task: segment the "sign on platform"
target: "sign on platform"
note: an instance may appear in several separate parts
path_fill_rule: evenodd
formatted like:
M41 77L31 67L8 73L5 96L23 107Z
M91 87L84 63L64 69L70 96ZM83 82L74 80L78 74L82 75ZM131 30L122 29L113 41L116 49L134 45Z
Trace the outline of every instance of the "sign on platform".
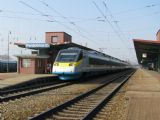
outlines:
M27 43L26 46L26 48L49 48L51 46L49 44L45 43Z

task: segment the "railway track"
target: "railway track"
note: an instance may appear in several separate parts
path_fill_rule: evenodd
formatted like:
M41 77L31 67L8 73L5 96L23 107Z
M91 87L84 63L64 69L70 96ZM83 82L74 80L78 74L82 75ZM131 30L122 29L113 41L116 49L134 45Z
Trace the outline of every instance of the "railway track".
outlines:
M30 82L25 84L24 82L23 85L19 86L18 84L17 88L13 86L13 87L8 90L9 89L4 90L0 92L0 103L2 102L6 102L10 100L19 99L19 98L28 96L40 93L47 91L56 89L71 85L77 83L81 82L85 82L85 80L81 81L82 80L72 82L68 82L60 81L56 76L51 82L50 80L45 82L45 80L42 81L42 80L35 82L37 81ZM88 79L87 81L89 81ZM30 86L27 86L28 85Z
M0 93L0 102L6 102L10 100L18 99L22 97L28 96L36 94L47 91L60 88L70 85L72 85L74 83L83 82L80 80L76 82L69 82L59 81L58 77L53 77L55 78L51 81L52 80L42 80L32 81L28 83L27 81L26 85L24 82L22 85L12 86L12 87L5 90L2 90ZM86 80L82 81L85 82L85 81Z
M14 93L27 90L34 89L50 85L60 82L57 76L52 76L54 77L46 77L38 78L28 81L14 85L10 86L0 89L0 96L5 96L5 95Z
M72 83L84 82L87 80L80 81L82 80L80 80L76 82L67 82L67 83L63 81L61 81L57 78L59 77L55 77L53 78L52 76L52 79L46 80L43 78L43 79L31 81L23 83L19 85L11 86L11 89L10 87L0 91L0 103L2 102L6 102L10 100L18 99L22 97L28 96L36 94L47 91L60 88L70 85L74 84ZM87 81L89 81L88 79Z
M133 70L126 73L124 73L118 76L118 75L109 81L108 81L104 84L91 90L64 103L56 107L50 109L37 115L33 117L30 117L29 120L41 120L45 119L50 120L48 119L65 120L80 120L80 119L84 120L88 120L93 118L104 105L105 104L110 100L123 85L129 78L134 72L133 73Z
M29 87L22 89L24 88L20 89L17 89L9 91L4 92L3 95L0 96L0 102L6 102L10 100L18 99L22 97L28 96L36 94L47 91L51 90L56 89L67 86L74 84L70 82L65 83L61 81L57 82L55 82L51 84L50 82L50 84L40 85L33 86Z

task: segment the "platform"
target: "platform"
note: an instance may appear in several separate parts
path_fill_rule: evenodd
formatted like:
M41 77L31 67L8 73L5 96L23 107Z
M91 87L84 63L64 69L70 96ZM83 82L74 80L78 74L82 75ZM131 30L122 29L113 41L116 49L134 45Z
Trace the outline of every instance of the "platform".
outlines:
M129 98L128 112L127 115L126 120L160 120L160 113L159 115L160 107L160 73L152 71L140 69L138 69L134 75L133 75L129 81L127 88L126 96Z
M55 75L51 74L25 74L11 73L0 73L0 89L6 87L21 83L32 80L38 78L46 77L53 76Z

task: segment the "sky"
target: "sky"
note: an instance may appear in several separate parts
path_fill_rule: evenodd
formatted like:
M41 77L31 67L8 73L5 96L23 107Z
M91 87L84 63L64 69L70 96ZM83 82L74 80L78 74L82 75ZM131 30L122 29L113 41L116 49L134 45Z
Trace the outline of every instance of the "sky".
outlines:
M72 36L72 41L75 43L86 46L99 51L103 52L107 54L132 63L136 63L137 61L133 43L133 39L138 39L156 40L156 33L160 28L160 0L122 0L0 0L0 55L8 54L7 53L8 38L10 42L10 55L15 59L14 55L21 54L25 54L29 51L25 49L21 49L14 45L14 42L29 43L41 43L45 42L45 32L53 32L64 31Z

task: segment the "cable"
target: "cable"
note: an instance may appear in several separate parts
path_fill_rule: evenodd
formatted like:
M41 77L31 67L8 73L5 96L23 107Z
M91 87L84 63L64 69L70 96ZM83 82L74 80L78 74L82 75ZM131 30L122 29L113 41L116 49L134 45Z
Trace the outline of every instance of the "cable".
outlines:
M52 7L47 3L41 0L39 0L41 3L51 10L58 14L59 16L68 21L68 23L69 23L75 27L76 30L77 28L77 31L81 33L81 34L85 39L85 37L81 32L85 31L83 32L89 34L92 36L94 35L92 35L85 30L83 29L74 22L69 19L67 19L69 18L65 16L57 10L52 6ZM88 37L87 39L89 39ZM97 18L96 17L96 19L97 19ZM93 41L93 40L92 39L92 41ZM96 40L96 42L97 42L97 41Z
M4 10L0 9L0 13L6 13L19 14L27 15L38 16L43 16L40 14L36 14L25 12L20 12L8 10ZM98 21L96 20L100 17L92 18L82 18L70 17L66 17L69 19L70 18L75 19L74 22L74 23L79 22L93 21ZM48 14L46 15L52 17L53 17L52 15ZM59 19L59 17L62 18L61 16L54 16L54 17L58 17ZM76 20L76 21L75 22L75 20Z
M109 12L109 14L111 17L116 27L118 28L118 31L120 31L120 32L126 40L127 39L120 27L118 24L118 22L115 19L109 8L108 8L107 4L103 1L103 4L105 6L106 9ZM132 54L132 51L129 49ZM126 43L123 41L125 45ZM126 47L127 47L127 44ZM122 39L123 40L123 39Z
M101 14L104 18L105 20L106 21L105 23L107 24L108 23L109 23L110 26L111 26L111 27L120 39L123 42L127 49L128 49L128 46L126 46L125 42L123 41L123 39L121 38L121 36L118 31L114 27L111 22L107 19L106 15L102 12L102 10L98 7L98 5L93 1L93 3L97 9ZM106 23L106 22L108 22Z
M143 7L136 8L130 9L116 13L117 14L119 15L120 14L131 12L135 12L136 11L145 9L157 6L159 6L159 2L158 4L154 3L155 4L150 4Z
M28 4L22 1L19 1L20 3L30 8L38 13L44 17L46 17L50 19L51 20L52 20L57 23L72 31L79 35L80 36L88 40L93 42L97 45L98 42L99 45L99 42L91 40L89 38L78 32L64 24L58 21L53 18L50 17L52 16L49 16L46 14L42 12L37 9L34 8ZM95 43L95 42L96 42L96 43Z
M0 16L0 17L7 18L17 19L28 20L33 20L45 22L53 22L55 21L47 20L35 19L26 18L24 17L20 17L8 16Z

